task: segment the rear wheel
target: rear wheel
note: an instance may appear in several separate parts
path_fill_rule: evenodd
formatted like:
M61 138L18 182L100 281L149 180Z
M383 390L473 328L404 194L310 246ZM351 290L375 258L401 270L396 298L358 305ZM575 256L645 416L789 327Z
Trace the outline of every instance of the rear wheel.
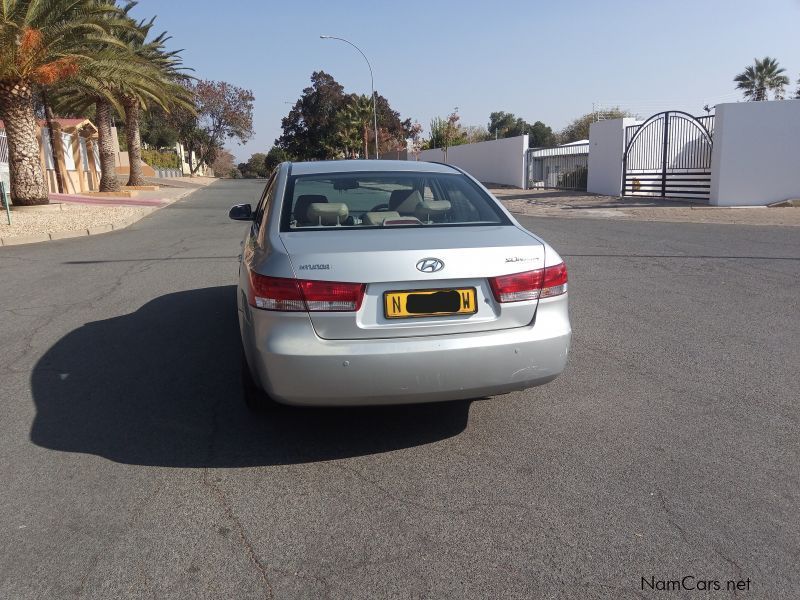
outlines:
M245 356L244 351L241 352L241 381L243 398L249 410L253 412L264 412L275 406L274 402L257 384L253 377Z

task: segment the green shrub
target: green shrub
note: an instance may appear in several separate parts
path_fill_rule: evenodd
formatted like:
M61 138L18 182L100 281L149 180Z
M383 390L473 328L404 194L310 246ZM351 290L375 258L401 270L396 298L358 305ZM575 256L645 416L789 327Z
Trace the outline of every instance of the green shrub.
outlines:
M175 151L163 151L152 149L142 149L142 160L153 168L169 169L180 168L180 162L179 157Z

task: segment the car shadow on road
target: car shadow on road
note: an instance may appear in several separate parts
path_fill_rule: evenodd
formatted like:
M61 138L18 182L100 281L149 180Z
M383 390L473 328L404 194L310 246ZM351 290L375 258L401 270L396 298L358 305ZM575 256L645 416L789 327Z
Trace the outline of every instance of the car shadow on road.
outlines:
M470 402L456 402L402 406L347 408L284 408L254 417L245 407L241 395L239 341L234 285L173 293L151 300L134 313L88 324L70 332L49 349L37 363L32 374L32 390L37 412L31 431L32 442L53 450L94 454L120 463L177 467L235 467L320 461L385 452L429 443L459 434L466 427Z

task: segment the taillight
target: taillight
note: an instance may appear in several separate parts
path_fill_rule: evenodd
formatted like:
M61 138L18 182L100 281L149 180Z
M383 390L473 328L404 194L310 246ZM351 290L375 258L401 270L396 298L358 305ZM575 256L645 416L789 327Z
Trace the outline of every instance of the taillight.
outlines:
M541 269L491 278L489 282L496 300L501 303L516 302L556 296L563 294L567 291L567 270L564 262L559 264Z
M250 271L250 286L248 302L251 306L267 310L280 311L356 311L360 308L366 284L304 280L264 276Z
M350 283L304 280L297 280L307 307L308 311L356 311L360 308L366 285L359 283Z
M497 277L488 279L496 300L501 303L531 300L539 298L543 277L544 269L537 270Z
M568 278L566 264L562 263L545 268L542 288L540 298L544 298L561 295L567 292L567 284Z

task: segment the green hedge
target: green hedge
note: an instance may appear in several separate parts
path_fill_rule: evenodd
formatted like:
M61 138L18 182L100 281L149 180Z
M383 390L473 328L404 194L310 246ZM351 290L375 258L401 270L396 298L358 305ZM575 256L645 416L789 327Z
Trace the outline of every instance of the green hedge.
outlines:
M151 149L142 149L142 160L153 168L161 168L165 169L172 168L180 168L180 162L177 153L173 151L162 151Z

